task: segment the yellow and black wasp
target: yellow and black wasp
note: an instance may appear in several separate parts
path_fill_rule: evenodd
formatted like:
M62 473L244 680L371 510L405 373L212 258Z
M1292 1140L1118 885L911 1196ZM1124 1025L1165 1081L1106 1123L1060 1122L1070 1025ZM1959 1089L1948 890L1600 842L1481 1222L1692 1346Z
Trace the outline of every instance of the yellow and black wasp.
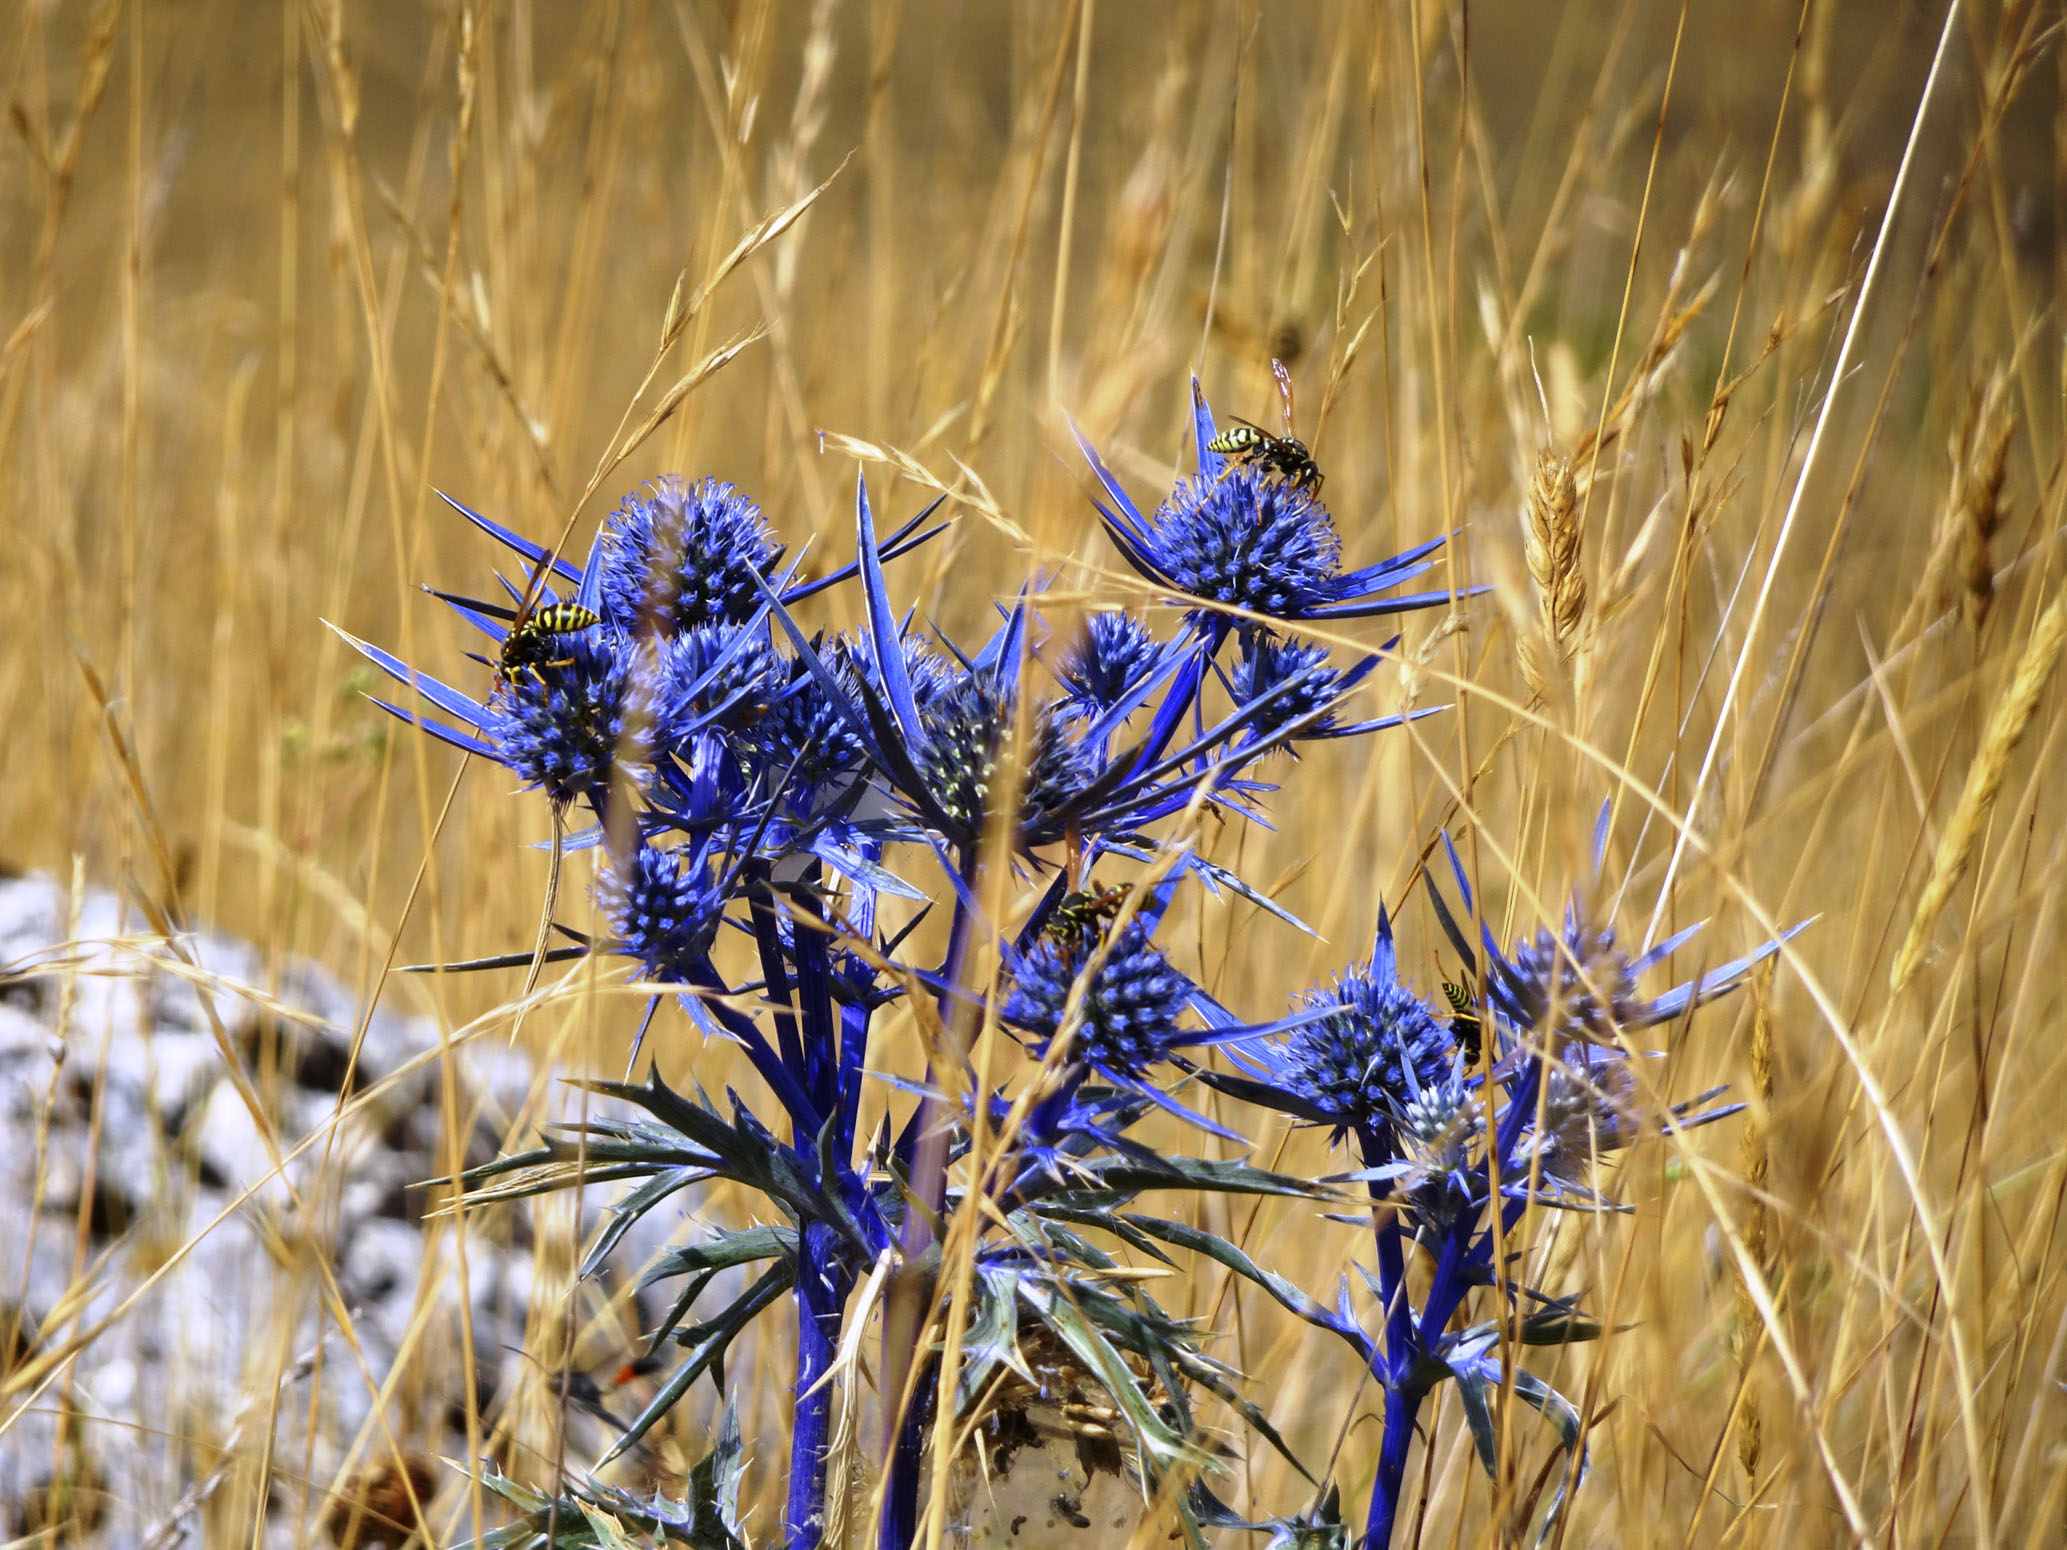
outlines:
M1272 368L1283 404L1285 435L1274 435L1252 422L1235 417L1235 424L1208 443L1208 450L1228 457L1231 466L1251 466L1312 498L1317 496L1325 479L1306 445L1294 436L1294 400L1289 372L1281 361L1273 359Z
M567 666L574 659L564 654L559 637L578 633L600 624L599 615L582 605L562 602L536 609L511 627L502 642L496 669L503 682L515 686L527 672L535 676L540 668Z
M1120 912L1132 890L1132 883L1121 883L1110 888L1102 888L1094 879L1087 882L1085 889L1065 893L1057 902L1041 928L1043 936L1064 946L1079 947L1095 943Z
M1477 995L1467 982L1463 984L1453 983L1445 979L1442 983L1443 993L1452 1010L1450 1029L1460 1051L1464 1054L1467 1064L1476 1066L1481 1058L1482 1031Z

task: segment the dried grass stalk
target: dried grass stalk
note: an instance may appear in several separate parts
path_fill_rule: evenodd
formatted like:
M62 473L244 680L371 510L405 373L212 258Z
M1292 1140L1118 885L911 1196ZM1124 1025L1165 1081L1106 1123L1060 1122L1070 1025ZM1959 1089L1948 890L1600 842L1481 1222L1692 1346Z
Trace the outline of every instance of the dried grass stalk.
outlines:
M1770 1275L1766 1194L1769 1172L1768 1132L1773 1082L1772 992L1774 967L1769 962L1754 983L1755 1013L1749 1056L1749 1086L1753 1099L1743 1117L1739 1151L1745 1180L1751 1199L1744 1225L1745 1249L1762 1274ZM1749 1370L1757 1342L1753 1336L1759 1314L1746 1286L1738 1285L1734 1352L1745 1387L1738 1411L1737 1428L1738 1457L1748 1480L1757 1479L1762 1447L1762 1417L1756 1391L1750 1386Z
M1439 648L1449 638L1468 629L1467 621L1461 613L1453 611L1444 615L1430 632L1408 653L1399 660L1404 708L1410 709L1417 704L1426 685L1428 671Z
M1541 614L1540 629L1522 637L1523 670L1533 692L1544 697L1572 654L1585 610L1586 588L1581 562L1581 535L1576 482L1570 460L1547 447L1540 452L1523 511L1525 559L1537 593Z
M2067 638L2067 603L2057 596L2041 615L2018 662L2009 691L1989 723L1951 819L1941 839L1912 923L1891 970L1891 991L1899 995L1915 972L1936 919L1967 867L2006 774L2009 761L2030 722Z

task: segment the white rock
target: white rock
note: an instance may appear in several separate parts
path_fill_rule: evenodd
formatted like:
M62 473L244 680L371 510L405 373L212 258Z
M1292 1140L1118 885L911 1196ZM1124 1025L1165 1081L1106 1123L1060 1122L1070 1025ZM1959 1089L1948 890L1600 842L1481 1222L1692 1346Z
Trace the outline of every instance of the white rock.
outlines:
M59 1459L86 1471L109 1504L95 1532L66 1542L98 1549L140 1543L207 1466L243 1410L276 1417L273 1456L283 1470L264 1544L297 1545L301 1494L287 1482L304 1471L325 1482L342 1466L403 1343L415 1339L407 1396L388 1421L436 1455L463 1456L464 1437L447 1426L464 1405L459 1282L450 1223L424 1224L422 1181L444 1173L440 1062L430 1060L327 1133L363 1010L350 990L314 966L290 966L271 979L261 953L203 932L180 944L210 983L152 969L164 953L111 893L78 900L76 942L66 943L72 904L49 877L0 880L0 967L68 963L0 984L0 1331L11 1325L19 1294L29 1342L91 1326L131 1303L71 1364L69 1380L78 1445L61 1447L54 1407L24 1413L0 1441L0 1540L23 1529L19 1506L33 1502ZM531 1215L521 1207L481 1218L468 1237L469 1292L479 1380L500 1396L518 1379L535 1274L529 1248L502 1247L484 1227L491 1220L528 1237ZM531 1061L498 1045L461 1051L454 1064L464 1113L480 1107L499 1139L539 1079ZM382 1008L368 1022L353 1087L362 1093L438 1044L430 1025ZM254 1117L224 1068L218 1025L268 1109L265 1120L283 1154L312 1132L318 1139L277 1178ZM342 1341L324 1311L307 1256L325 1253L352 1316L355 1346ZM267 1386L320 1341L327 1354L312 1419L308 1385L291 1381L274 1406ZM644 1225L626 1254L651 1252L682 1214L670 1209ZM272 1082L251 1065L270 1030L281 1034ZM264 1007L267 996L314 1019L288 1023ZM208 1540L199 1517L185 1525L189 1545ZM42 1328L60 1307L69 1310L63 1331ZM88 1225L81 1278L80 1221ZM600 1217L600 1191L583 1220Z

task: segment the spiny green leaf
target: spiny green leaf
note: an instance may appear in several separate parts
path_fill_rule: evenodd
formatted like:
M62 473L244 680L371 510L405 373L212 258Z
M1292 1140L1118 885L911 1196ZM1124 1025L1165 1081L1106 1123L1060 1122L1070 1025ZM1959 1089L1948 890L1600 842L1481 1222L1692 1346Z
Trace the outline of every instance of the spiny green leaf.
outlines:
M1142 1232L1208 1257L1268 1291L1282 1306L1306 1321L1339 1334L1347 1334L1337 1316L1290 1281L1258 1266L1245 1252L1220 1237L1179 1222L1130 1213L1123 1219Z
M1097 1380L1122 1413L1134 1438L1138 1456L1158 1473L1188 1459L1196 1462L1204 1455L1162 1420L1141 1390L1132 1371L1104 1333L1075 1304L1047 1288L1036 1289L1022 1282L1019 1294Z
M706 1180L712 1175L705 1169L682 1168L669 1171L651 1179L607 1207L607 1222L584 1259L580 1273L584 1279L595 1275L614 1252L624 1236L637 1221L672 1194L689 1185Z
M1239 1162L1177 1156L1148 1160L1130 1155L1087 1162L1086 1171L1096 1176L1105 1189L1132 1193L1161 1188L1193 1188L1216 1192L1284 1195L1326 1198L1333 1193L1309 1180L1282 1175Z
M981 1267L972 1288L977 1306L963 1340L963 1368L957 1379L955 1405L957 1416L966 1416L998 1367L1010 1366L1031 1384L1034 1378L1025 1368L1016 1344L1017 1316L1016 1302L1018 1271L1007 1268Z
M1582 1420L1576 1407L1547 1383L1525 1371L1516 1371L1513 1382L1516 1397L1537 1410L1557 1428L1567 1460L1559 1482L1552 1494L1536 1543L1547 1543L1554 1534L1561 1513L1585 1472L1585 1454L1582 1442Z
M667 1376L652 1399L599 1463L608 1464L636 1444L681 1398L704 1371L710 1370L719 1389L723 1388L723 1360L733 1340L759 1315L783 1295L793 1282L792 1266L784 1262L770 1269L738 1298L712 1318L674 1335L674 1339L690 1351L689 1359Z

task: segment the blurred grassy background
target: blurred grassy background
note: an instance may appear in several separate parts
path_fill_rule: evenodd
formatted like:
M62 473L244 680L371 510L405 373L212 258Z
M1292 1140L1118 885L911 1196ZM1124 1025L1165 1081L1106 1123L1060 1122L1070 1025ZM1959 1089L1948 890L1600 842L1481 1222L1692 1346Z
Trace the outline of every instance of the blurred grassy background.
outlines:
M957 495L958 528L892 579L965 634L1036 564L1066 591L1138 598L1094 528L1067 415L1148 501L1179 465L1191 371L1220 408L1273 424L1270 357L1289 362L1351 564L1452 529L1455 579L1495 584L1447 639L1417 615L1405 638L1421 700L1458 708L1371 747L1317 750L1291 776L1280 828L1219 843L1329 939L1313 947L1248 909L1188 917L1214 990L1258 1017L1359 946L1441 823L1460 834L1495 915L1528 926L1582 879L1597 804L1617 801L1607 878L1626 934L1716 916L1687 974L1806 914L1821 918L1773 985L1700 1018L1662 1082L1677 1097L1726 1079L1751 1092L1753 1116L1631 1157L1618 1186L1642 1211L1586 1241L1546 1242L1559 1282L1633 1328L1557 1373L1587 1404L1596 1456L1572 1542L1806 1544L1846 1539L1844 1493L1885 1543L2054 1543L2065 1500L2062 1247L2058 704L2041 702L1917 979L1891 1000L1887 975L1978 744L2055 579L2061 486L2062 70L2056 5L1838 3L961 5L948 3L99 4L30 0L0 27L0 591L5 860L115 882L278 950L320 957L372 993L391 938L404 961L528 945L544 877L545 809L478 767L442 815L457 761L364 705L369 679L323 618L474 689L469 640L417 584L480 589L492 551L432 490L577 551L621 494L664 470L731 478L828 562L847 553L854 465L820 431L868 442L877 508L901 517L943 485ZM1536 614L1517 515L1540 447L1580 455L1587 610L1571 656L1534 699L1516 650ZM1323 1458L1343 1418L1330 1355L1202 1274L1181 1302L1215 1313L1293 1440ZM1428 1543L1471 1542L1497 1513L1450 1408L1437 1425ZM1252 1250L1320 1290L1355 1240L1270 1211L1242 1229ZM662 360L662 323L758 222L831 180L805 215L719 283ZM642 440L628 436L698 359L765 328ZM516 990L479 979L411 990L456 1025ZM1433 989L1432 924L1411 896L1408 963ZM1772 1327L1740 1287L1739 1244L1775 1290ZM1701 844L1683 856L1641 790L1690 819ZM579 1006L526 1027L541 1043L595 1026ZM1289 1506L1293 1482L1257 1461L1257 1505ZM1549 1452L1522 1427L1523 1480ZM1310 1136L1285 1161L1326 1167Z

